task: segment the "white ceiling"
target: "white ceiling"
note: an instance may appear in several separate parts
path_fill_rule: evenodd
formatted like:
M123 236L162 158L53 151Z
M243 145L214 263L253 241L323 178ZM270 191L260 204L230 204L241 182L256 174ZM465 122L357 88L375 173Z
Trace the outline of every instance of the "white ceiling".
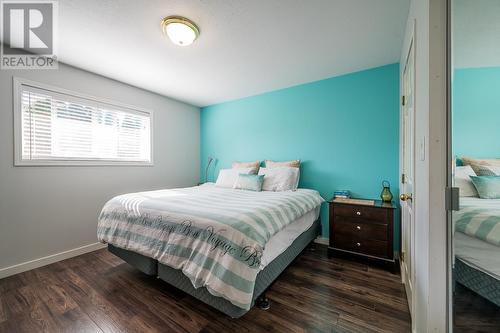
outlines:
M455 0L452 2L453 8L453 14L452 18L453 26L453 59L454 67L459 68L500 66L500 0Z
M203 106L244 97L363 69L398 62L410 0L150 0L146 1L120 0L59 0L59 59L68 64L199 106ZM201 31L200 38L190 47L177 47L161 34L160 20L167 15L182 15L197 23Z

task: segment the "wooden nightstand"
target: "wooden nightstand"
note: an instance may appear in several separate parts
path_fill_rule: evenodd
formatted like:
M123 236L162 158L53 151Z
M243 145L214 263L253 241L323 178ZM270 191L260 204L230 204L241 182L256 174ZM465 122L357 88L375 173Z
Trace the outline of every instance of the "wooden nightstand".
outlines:
M329 240L328 255L335 255L344 256L372 261L383 264L393 272L395 272L399 269L397 259L394 253L394 219L397 206L392 203L386 203L376 200L374 205L364 205L341 202L331 200L329 203Z

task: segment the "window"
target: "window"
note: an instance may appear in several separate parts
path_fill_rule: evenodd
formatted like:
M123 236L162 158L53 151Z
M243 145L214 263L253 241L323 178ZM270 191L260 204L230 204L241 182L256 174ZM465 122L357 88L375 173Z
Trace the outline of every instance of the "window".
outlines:
M152 113L112 102L102 101L58 88L49 87L15 78L14 82L16 147L16 165L100 165L105 164L152 165L151 148L151 140Z

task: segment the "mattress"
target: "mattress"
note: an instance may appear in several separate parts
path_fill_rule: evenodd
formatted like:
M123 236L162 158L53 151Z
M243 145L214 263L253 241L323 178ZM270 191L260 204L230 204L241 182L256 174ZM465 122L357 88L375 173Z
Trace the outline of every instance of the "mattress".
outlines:
M455 256L470 266L485 273L498 280L500 280L500 247L488 243L460 232L456 232L454 238L455 250Z
M490 275L469 265L459 258L456 259L454 270L454 279L459 283L480 295L481 296L500 307L500 280L496 279Z
M288 225L283 229L271 237L265 246L261 260L260 270L263 269L271 262L288 248L298 236L299 236L311 226L318 219L320 211L320 206L317 206Z

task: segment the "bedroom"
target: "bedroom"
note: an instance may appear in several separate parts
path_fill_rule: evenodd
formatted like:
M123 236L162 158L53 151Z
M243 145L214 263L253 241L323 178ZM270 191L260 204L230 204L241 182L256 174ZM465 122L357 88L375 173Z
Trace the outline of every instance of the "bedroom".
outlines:
M473 297L461 297L463 304L452 308L455 285L449 278L453 270L447 241L452 230L445 192L452 183L452 154L496 160L500 154L452 151L446 118L456 110L448 107L447 100L456 87L447 85L451 35L447 35L455 1L406 0L222 1L175 0L159 1L108 0L2 1L0 85L0 332L150 332L374 332L451 332L455 319L468 318L454 331L498 331L498 308L472 288ZM489 317L469 310L484 301Z

